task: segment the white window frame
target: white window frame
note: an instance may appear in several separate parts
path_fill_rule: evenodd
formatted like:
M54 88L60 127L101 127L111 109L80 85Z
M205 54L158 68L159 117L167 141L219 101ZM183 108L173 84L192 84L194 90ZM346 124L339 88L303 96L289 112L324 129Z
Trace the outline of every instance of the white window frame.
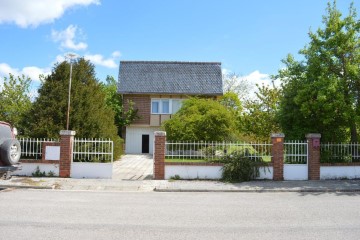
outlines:
M152 99L151 100L151 114L154 115L164 114L169 115L174 114L172 108L173 102L171 101L176 100L182 101L186 99L178 99L162 98L154 98ZM163 101L169 101L169 111L168 113L164 113L163 110ZM153 102L158 102L159 104L159 111L158 113L154 113L153 110Z

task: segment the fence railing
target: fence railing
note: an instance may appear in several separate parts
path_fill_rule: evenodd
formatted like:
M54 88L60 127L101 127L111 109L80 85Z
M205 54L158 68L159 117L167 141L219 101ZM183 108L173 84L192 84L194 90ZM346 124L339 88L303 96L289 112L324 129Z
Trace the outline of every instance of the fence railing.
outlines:
M295 164L307 164L308 156L308 145L307 141L288 141L284 142L284 163Z
M180 160L187 161L212 161L221 160L226 154L230 154L236 151L250 158L254 158L261 159L266 162L271 162L271 148L272 144L268 143L255 143L221 142L166 142L166 159Z
M113 143L114 142L109 139L74 139L73 148L73 161L76 162L113 162Z
M358 143L321 143L321 162L328 163L343 163L360 162L360 144Z
M20 141L21 151L21 159L41 160L42 158L42 153L43 143L46 142L56 142L60 141L56 139L38 138L18 138L19 143Z

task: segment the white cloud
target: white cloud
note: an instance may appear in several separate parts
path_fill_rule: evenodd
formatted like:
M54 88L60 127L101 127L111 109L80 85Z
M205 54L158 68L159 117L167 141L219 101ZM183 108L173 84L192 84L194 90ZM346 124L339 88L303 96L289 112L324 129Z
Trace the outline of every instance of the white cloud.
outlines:
M256 71L252 72L251 73L247 75L242 77L243 78L250 82L254 87L256 84L261 85L261 84L270 85L272 80L270 78L269 74L260 73L257 69Z
M13 68L9 65L5 63L0 63L0 80L2 84L3 82L3 78L9 76L9 73L13 74L15 76L20 76L24 74L24 75L28 77L32 80L35 81L40 81L39 76L40 75L45 75L43 76L49 75L51 71L50 68L41 68L33 66L25 67L23 69Z
M52 30L51 34L52 38L55 42L60 42L61 46L61 47L74 50L83 50L87 48L87 44L83 42L74 43L77 37L76 35L82 34L82 32L78 27L73 25L69 25L65 30L61 31Z
M114 57L106 59L101 55L99 54L96 54L92 55L85 55L84 58L88 60L94 64L97 65L103 66L109 68L117 68L117 63L116 65Z
M99 5L101 0L35 0L0 0L0 23L14 23L19 26L25 28L30 26L35 27L41 24L53 22L56 19L60 18L64 13L67 9L77 6L87 6L93 4Z
M114 51L112 54L113 59L114 58L117 58L121 56L121 55L120 51Z

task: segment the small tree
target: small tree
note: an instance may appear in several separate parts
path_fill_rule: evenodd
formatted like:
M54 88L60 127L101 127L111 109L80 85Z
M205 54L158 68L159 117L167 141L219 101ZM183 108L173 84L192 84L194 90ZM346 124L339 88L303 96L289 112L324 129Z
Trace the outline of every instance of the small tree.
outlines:
M123 101L121 96L117 91L117 83L113 76L107 76L106 80L106 84L102 84L102 88L105 94L105 101L107 106L111 108L114 112L114 120L117 127L118 131L117 130L119 136L122 136L122 128L131 124L134 120L138 118L137 114L138 110L134 108L134 103L130 101L128 103L128 110L124 112Z
M219 102L209 99L191 98L184 101L182 107L171 119L164 122L163 127L167 133L168 140L187 141L222 141L230 139L235 130L235 122L231 113L223 106Z
M0 120L8 122L17 127L20 131L22 134L24 130L24 121L29 117L27 115L31 107L31 103L29 95L29 89L31 81L30 78L24 76L24 75L16 77L10 73L8 77L4 77L4 84L2 90L0 88Z
M277 114L279 103L280 93L280 89L275 87L275 84L271 87L263 84L262 86L257 85L258 89L258 92L256 92L256 99L246 101L245 106L245 110L241 119L241 123L242 129L246 135L250 135L257 140L265 141L269 139L271 133L278 132L280 131L280 126L277 119Z

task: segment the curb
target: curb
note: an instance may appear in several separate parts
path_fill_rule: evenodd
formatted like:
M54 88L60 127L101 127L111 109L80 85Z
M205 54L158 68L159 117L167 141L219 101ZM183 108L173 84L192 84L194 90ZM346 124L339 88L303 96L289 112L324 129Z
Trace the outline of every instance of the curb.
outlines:
M16 185L0 185L0 188L5 188L3 189L9 188L24 189L53 189L53 187L47 186L32 186Z
M230 190L232 189L226 189L222 190L222 189L217 190L201 189L156 189L156 188L152 191L157 192L230 192L251 193L277 193L288 192L309 193L331 193L340 192L347 193L356 192L360 192L360 189L236 189Z

